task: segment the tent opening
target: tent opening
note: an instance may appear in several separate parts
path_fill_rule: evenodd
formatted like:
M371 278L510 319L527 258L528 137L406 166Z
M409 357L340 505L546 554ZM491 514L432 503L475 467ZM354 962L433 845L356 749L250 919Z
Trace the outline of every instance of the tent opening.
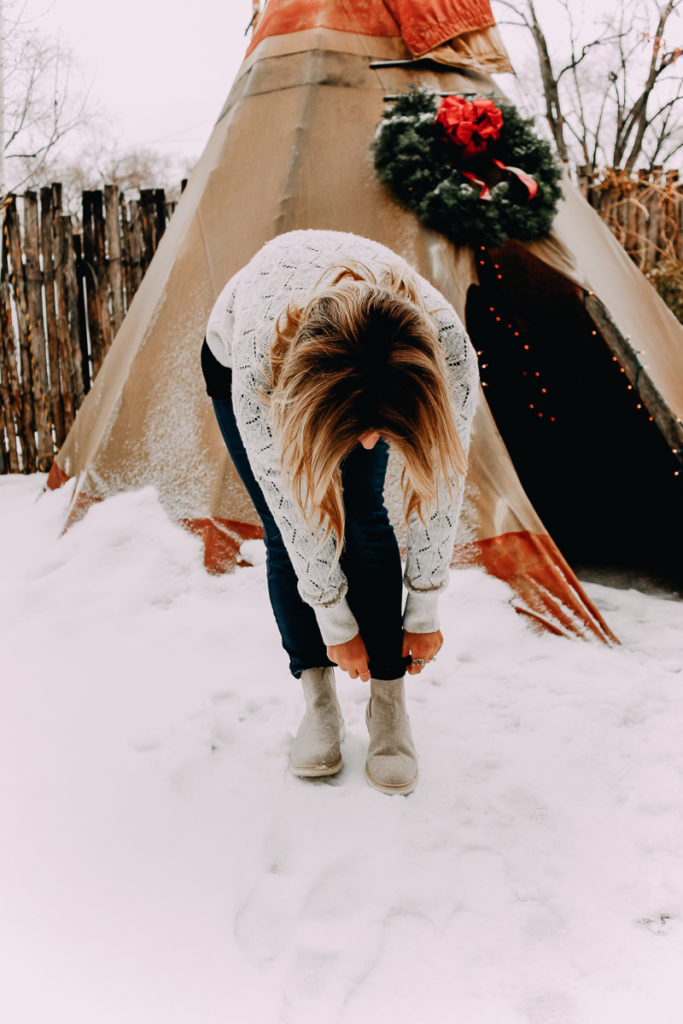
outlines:
M633 388L585 308L581 289L512 241L500 249L482 253L478 285L469 290L466 312L467 326L478 353L487 399L525 490L547 528L575 570L589 579L614 571L648 580L653 584L683 591L683 546L680 541L680 525L683 520L683 490L676 460Z

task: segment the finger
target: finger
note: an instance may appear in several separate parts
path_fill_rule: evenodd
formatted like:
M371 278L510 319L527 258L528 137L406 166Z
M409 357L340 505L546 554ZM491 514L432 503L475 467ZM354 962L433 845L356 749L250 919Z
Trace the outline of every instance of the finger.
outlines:
M410 645L404 633L402 644L402 649L401 656L405 658L410 655Z
M360 672L360 677L361 681L366 682L370 681L371 675L369 669L365 669Z

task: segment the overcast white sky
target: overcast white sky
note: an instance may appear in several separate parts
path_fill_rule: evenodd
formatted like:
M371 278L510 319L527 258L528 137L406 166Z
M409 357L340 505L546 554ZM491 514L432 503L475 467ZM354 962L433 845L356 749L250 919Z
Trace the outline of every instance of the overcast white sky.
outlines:
M26 17L34 17L36 27L41 33L58 38L72 50L94 102L126 148L149 146L164 151L199 156L229 90L248 43L245 30L251 18L252 0L148 0L116 0L112 3L95 3L91 0L26 0Z

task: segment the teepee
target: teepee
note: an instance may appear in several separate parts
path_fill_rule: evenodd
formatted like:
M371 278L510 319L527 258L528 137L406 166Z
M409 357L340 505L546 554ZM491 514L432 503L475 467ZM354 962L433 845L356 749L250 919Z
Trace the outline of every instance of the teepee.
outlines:
M295 228L338 229L374 238L400 253L466 316L470 287L479 283L477 255L469 248L457 248L395 203L376 177L369 148L387 98L417 84L442 92L496 92L490 73L510 68L486 0L270 0L211 136L127 316L48 478L51 488L77 477L68 521L78 519L92 503L123 490L154 484L169 515L203 537L207 568L219 572L236 564L243 539L260 536L259 523L222 444L199 370L199 351L210 308L224 284L270 237ZM476 416L463 518L454 556L455 564L478 564L510 584L517 609L553 631L610 641L613 637L548 533L522 487L485 399ZM672 446L683 448L680 422L683 400L681 329L585 204L569 189L553 237L524 249L588 295L630 377L629 351L647 350L648 371L640 370L638 383L645 402L652 391L652 407Z

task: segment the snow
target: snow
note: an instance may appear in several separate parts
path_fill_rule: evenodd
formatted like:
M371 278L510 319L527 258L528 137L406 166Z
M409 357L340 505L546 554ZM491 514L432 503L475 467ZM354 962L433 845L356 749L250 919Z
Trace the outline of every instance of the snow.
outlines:
M199 542L167 519L151 488L109 499L60 537L70 487L41 495L43 476L0 479L0 648L2 652L0 904L0 1019L11 1024L310 1024L427 1024L456 1021L477 1024L630 1024L679 1022L683 990L683 742L683 602L592 584L586 588L622 642L618 649L534 633L510 607L507 586L473 569L455 574L442 604L447 646L424 676L408 680L410 713L421 762L420 785L410 797L386 797L368 787L364 779L366 685L339 677L347 727L342 774L329 780L297 780L287 770L288 748L302 711L297 684L289 678L267 601L261 544L247 544L255 566L221 578L204 573Z

